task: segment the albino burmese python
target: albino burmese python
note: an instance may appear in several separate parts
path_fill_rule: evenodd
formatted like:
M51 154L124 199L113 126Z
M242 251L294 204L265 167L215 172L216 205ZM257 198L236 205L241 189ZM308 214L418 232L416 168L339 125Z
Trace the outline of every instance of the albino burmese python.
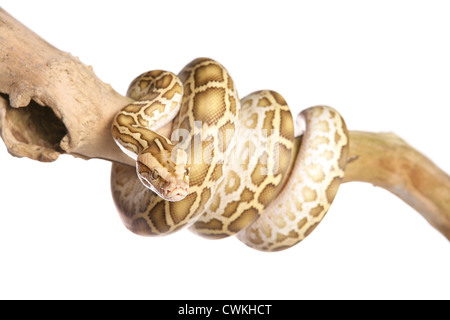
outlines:
M301 112L296 119L296 132L289 108L281 95L272 91L259 91L239 100L233 81L224 67L211 59L201 58L190 63L177 76L167 71L153 71L142 74L131 83L127 95L136 101L124 107L116 116L112 125L112 136L121 149L136 160L136 168L120 164L113 164L111 177L113 197L122 219L127 228L140 235L165 235L187 226L197 234L211 238L220 238L235 235L248 246L265 251L274 251L290 247L302 240L317 226L329 208L343 177L347 160L349 139L345 123L337 111L327 106L312 107Z

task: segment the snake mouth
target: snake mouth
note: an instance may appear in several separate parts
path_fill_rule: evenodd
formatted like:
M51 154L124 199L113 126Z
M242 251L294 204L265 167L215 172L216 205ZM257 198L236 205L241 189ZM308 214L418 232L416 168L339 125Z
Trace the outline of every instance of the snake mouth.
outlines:
M187 196L187 188L184 188L180 186L176 186L173 190L166 189L164 193L166 200L173 201L179 201L183 199Z

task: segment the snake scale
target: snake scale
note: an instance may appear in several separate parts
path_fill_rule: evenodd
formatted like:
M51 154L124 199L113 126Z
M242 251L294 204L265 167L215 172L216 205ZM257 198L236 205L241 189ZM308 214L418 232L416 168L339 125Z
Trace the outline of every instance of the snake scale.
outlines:
M211 59L199 58L186 65L178 75L160 70L145 72L132 82L127 93L135 101L123 108L115 117L112 124L112 136L122 150L136 161L136 168L117 163L112 165L111 182L113 198L122 220L127 228L140 235L166 235L185 227L206 238L222 238L233 235L250 247L264 251L276 251L291 247L309 235L328 211L343 178L347 161L349 140L345 122L337 111L327 106L311 107L301 112L294 121L286 101L280 94L269 90L257 91L239 100L233 80L222 65Z

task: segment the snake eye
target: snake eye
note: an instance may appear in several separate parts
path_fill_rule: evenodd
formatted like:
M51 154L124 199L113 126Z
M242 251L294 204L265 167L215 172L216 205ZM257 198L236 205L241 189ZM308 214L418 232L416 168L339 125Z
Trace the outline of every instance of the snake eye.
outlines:
M154 180L158 178L159 176L159 174L157 170L153 170L151 174L151 178Z
M189 168L186 168L185 171L185 175L188 176L189 174Z

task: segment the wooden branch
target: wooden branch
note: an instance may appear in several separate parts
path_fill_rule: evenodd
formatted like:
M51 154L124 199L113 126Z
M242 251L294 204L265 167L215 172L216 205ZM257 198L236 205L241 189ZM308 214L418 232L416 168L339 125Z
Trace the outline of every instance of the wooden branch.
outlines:
M424 216L428 222L450 240L450 176L444 172L426 157L397 136L391 133L374 133L350 131L350 140L349 161L346 168L344 182L358 181L367 182L392 192Z
M96 77L91 67L86 66L76 58L55 48L31 31L0 8L0 91L3 95L0 101L0 128L2 137L10 153L19 157L23 156L42 161L55 161L61 153L68 153L86 158L102 158L130 164L132 163L128 157L120 153L110 134L110 122L119 109L130 101L113 90L110 85L104 83Z
M18 157L26 157L41 161L55 161L61 153L87 158L100 158L134 166L134 162L121 152L112 139L110 132L110 124L115 113L131 100L115 92L111 87L98 79L91 68L83 64L76 58L55 48L20 23L0 8L0 134L10 153ZM359 132L350 132L350 156L345 178L345 182L354 181L364 181L386 189L398 196L422 214L434 226L450 240L450 177L424 156L393 134L382 134Z

